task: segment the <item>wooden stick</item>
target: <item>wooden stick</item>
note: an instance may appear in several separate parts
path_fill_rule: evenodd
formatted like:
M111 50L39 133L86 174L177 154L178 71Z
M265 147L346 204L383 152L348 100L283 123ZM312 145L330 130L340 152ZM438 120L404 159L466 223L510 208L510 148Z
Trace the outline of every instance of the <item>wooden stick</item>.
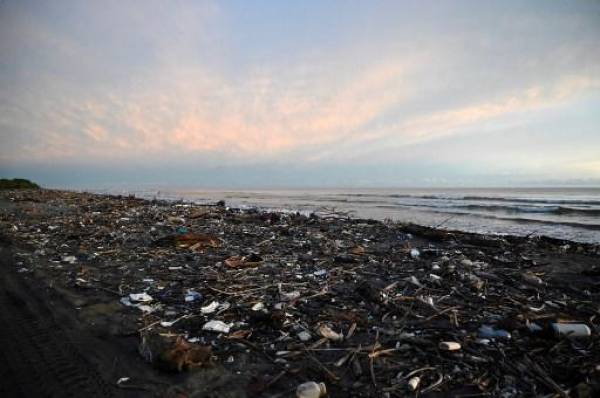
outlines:
M332 381L339 381L340 379L336 374L331 371L315 357L307 351L305 351L309 359L310 359L318 365L326 374Z

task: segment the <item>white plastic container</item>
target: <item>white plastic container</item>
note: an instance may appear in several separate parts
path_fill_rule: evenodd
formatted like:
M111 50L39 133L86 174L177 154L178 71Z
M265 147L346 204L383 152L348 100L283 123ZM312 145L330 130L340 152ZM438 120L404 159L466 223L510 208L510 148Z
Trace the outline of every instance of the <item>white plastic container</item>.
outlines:
M327 393L326 387L325 383L319 383L312 381L300 384L297 388L296 393L296 398L319 398L324 397Z
M224 322L217 320L212 320L204 324L203 329L203 330L222 333L229 333L230 329L231 328L233 324L228 324Z
M439 349L446 351L457 351L461 349L461 344L457 342L454 342L449 341L445 342L440 342L439 345Z
M418 388L421 381L420 377L416 376L414 377L412 377L408 382L408 386L411 391L415 391Z
M588 326L584 324L574 323L552 323L552 328L558 336L577 337L587 337L591 336L591 330Z

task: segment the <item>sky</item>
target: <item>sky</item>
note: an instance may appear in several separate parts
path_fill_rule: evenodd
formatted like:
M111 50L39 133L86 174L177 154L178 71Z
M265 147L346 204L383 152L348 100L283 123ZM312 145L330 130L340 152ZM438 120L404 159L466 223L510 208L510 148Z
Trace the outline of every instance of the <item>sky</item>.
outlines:
M216 187L342 187L600 185L600 1L244 1L56 1L0 0L0 176L31 178L46 186L63 187L157 184Z

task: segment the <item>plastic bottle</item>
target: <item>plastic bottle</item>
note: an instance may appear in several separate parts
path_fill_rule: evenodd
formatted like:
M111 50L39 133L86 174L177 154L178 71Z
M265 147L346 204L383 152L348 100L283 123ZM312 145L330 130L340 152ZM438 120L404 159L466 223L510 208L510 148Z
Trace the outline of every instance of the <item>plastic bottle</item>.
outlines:
M584 324L570 323L552 323L551 326L555 333L560 336L575 337L589 337L591 334L591 330L588 326Z
M306 382L299 385L296 390L296 398L319 398L324 396L327 394L326 387L325 383L319 383L312 381Z
M420 377L416 376L414 377L412 377L408 382L408 386L411 391L415 391L418 388L421 381Z

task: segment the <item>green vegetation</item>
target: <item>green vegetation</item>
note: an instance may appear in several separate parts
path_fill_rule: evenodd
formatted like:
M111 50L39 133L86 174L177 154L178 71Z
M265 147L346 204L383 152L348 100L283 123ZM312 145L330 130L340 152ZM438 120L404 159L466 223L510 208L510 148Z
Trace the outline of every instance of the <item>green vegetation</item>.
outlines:
M40 187L39 185L26 179L16 178L14 179L0 179L0 189L39 189Z

